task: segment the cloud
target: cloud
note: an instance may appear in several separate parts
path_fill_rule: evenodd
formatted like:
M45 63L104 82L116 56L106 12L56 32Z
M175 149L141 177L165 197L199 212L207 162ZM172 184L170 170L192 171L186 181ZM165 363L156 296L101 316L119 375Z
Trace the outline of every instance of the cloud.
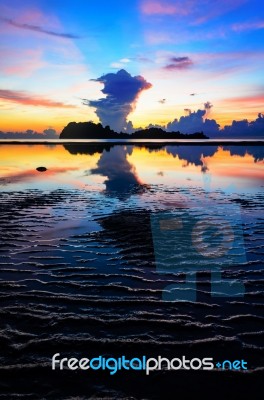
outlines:
M21 29L33 31L44 34L57 37L69 39L78 39L81 37L70 33L64 33L52 31L41 27L42 26L33 25L25 23L20 23L8 18L2 17L0 17L0 21L5 23L13 27Z
M43 130L43 131L42 135L46 137L44 138L57 138L58 136L57 132L53 129L51 128L50 128Z
M150 123L146 128L146 129L155 128L166 130L166 126L163 125L155 124ZM142 128L137 128L137 131L140 130L144 129Z
M196 110L198 111L191 112L186 116L181 116L179 120L177 118L172 122L168 123L167 127L168 131L180 131L181 133L190 134L195 132L199 132L203 131L206 135L210 135L214 133L218 133L219 129L219 124L214 120L204 119L206 114L206 110Z
M251 22L237 23L232 25L231 29L236 32L241 32L245 31L254 30L264 29L264 21L254 21L256 22Z
M210 110L213 106L208 100L205 104L204 102L204 106L205 110Z
M234 120L233 121L231 125L227 126L226 125L222 131L221 129L221 134L225 136L226 137L230 137L237 138L244 137L253 138L264 137L264 114L259 112L257 118L253 121L250 122L246 119L238 121Z
M195 132L199 132L203 131L205 135L209 136L213 134L218 134L220 125L214 120L205 118L208 111L213 105L209 102L204 103L204 110L191 111L191 110L187 108L183 110L189 114L185 116L181 116L179 120L177 119L167 124L167 131L180 131L181 133L190 134Z
M127 58L124 58L120 59L120 60L116 62L112 62L110 65L110 67L118 69L120 69L124 68L127 63L131 62L131 59Z
M146 15L172 15L176 14L183 15L185 14L184 7L178 7L172 4L167 2L150 0L146 0L141 3L141 7L140 8L142 13Z
M144 0L141 2L140 9L142 14L150 17L153 16L173 16L179 19L184 17L188 17L187 23L194 25L199 25L207 22L221 15L226 14L238 8L250 0L218 0L216 3L211 0L199 0L199 6L197 5L195 0L183 1L176 0L172 1Z
M132 77L126 70L122 69L116 73L109 73L93 80L93 81L102 83L104 87L101 92L107 96L98 100L88 100L84 99L84 104L88 105L95 108L95 111L103 126L110 125L111 128L118 132L123 130L127 130L128 126L127 118L129 114L134 110L137 99L141 92L152 87L153 86L141 76Z
M238 8L245 3L246 3L250 0L218 0L216 3L211 0L200 0L199 5L201 7L193 8L192 12L194 20L193 21L193 25L199 25L205 23L214 19L215 18L228 13Z
M171 44L175 43L174 35L172 33L166 32L159 30L156 29L155 31L151 30L144 33L146 43L150 45L155 45L162 44L167 43L165 44L173 43Z
M57 139L60 137L59 136L55 130L51 128L47 128L49 129L45 129L42 133L39 133L33 130L29 129L24 132L4 132L0 131L0 139Z
M68 104L47 99L43 97L34 95L31 95L24 91L19 91L0 89L0 99L16 103L23 105L48 107L57 108L74 108L77 106Z
M223 100L223 103L227 105L237 105L240 107L246 106L245 107L257 105L255 106L263 106L264 104L264 95L262 94L256 94L258 95L239 97L227 98Z
M169 63L164 67L162 67L166 70L172 71L175 70L180 70L187 69L193 65L193 63L191 59L189 57L185 56L186 57L172 57L169 59Z
M120 62L112 62L110 65L111 68L118 69L123 68L123 64Z
M152 59L141 55L138 55L131 60L133 60L137 62L144 63L153 63L153 60Z
M47 66L47 64L42 58L42 51L39 49L25 49L6 47L0 47L1 57L0 73L7 75L13 75L25 78L31 76L34 72L43 67Z
M263 138L264 136L264 114L259 112L256 119L252 121L248 121L247 119L237 121L233 119L231 125L226 125L222 130L215 119L206 118L208 112L213 106L210 102L204 103L204 110L191 111L191 110L187 108L183 110L189 114L180 118L168 123L166 129L168 131L180 131L181 133L190 134L196 132L202 132L210 138L220 139L225 138Z

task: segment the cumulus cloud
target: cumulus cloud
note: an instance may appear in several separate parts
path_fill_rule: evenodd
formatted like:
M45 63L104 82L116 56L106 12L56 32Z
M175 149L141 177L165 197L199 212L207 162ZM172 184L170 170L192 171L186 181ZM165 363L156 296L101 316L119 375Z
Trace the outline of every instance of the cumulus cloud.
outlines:
M61 108L75 108L76 106L55 101L47 99L41 96L37 95L33 95L28 93L24 91L19 91L3 89L0 89L0 99L5 100L12 102L17 103L24 105L37 106Z
M44 136L47 138L57 138L58 136L57 132L55 132L57 131L51 128L47 128L49 129L45 129L42 134Z
M192 111L187 108L183 110L188 114L180 117L180 118L168 123L166 129L168 131L180 131L181 133L190 134L196 132L204 132L204 134L211 138L219 138L217 139L226 138L264 138L264 114L260 112L254 121L249 121L246 119L237 121L233 119L231 125L226 125L222 130L215 119L211 119L207 118L209 112L213 105L209 102L205 102L203 110Z
M191 59L189 57L185 56L183 57L171 57L169 60L167 65L165 66L164 67L165 70L173 71L174 70L180 70L187 69L193 65L193 63Z
M177 119L167 124L167 131L180 131L181 133L190 134L195 132L199 132L203 131L207 135L218 133L220 125L214 120L209 119L205 118L208 111L213 105L209 102L204 103L204 110L191 111L191 110L187 108L183 110L188 114L185 116L181 116L179 120Z
M255 120L250 122L246 119L238 121L234 120L233 121L231 125L227 126L225 126L223 130L221 130L221 136L236 138L244 137L253 138L264 137L264 114L260 112Z
M3 17L0 17L0 21L5 23L16 28L33 31L44 34L52 36L64 38L69 39L78 39L81 37L70 33L64 33L52 31L44 28L40 26L28 24L26 23L19 23L11 19Z
M88 100L84 99L84 104L88 105L95 108L95 111L103 126L110 125L111 128L118 132L128 130L127 116L134 110L137 99L141 92L152 87L153 86L141 76L136 76L132 77L126 70L122 69L116 73L109 73L93 80L93 81L102 83L104 87L101 92L107 96L98 100Z
M214 106L208 101L204 103L204 106L205 110L209 110Z
M59 136L55 130L51 128L47 128L49 129L45 129L42 133L39 133L33 130L29 129L24 132L4 132L0 131L0 139L57 139L60 137Z
M150 124L145 128L149 129L153 128L157 129L161 129L166 130L166 126L158 124ZM136 130L141 130L144 128L139 128Z

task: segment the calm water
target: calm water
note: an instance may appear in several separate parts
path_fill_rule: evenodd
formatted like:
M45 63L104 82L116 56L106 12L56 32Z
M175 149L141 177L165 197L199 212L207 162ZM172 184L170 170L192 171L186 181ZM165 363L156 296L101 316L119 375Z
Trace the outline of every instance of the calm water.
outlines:
M164 386L171 392L165 398L174 398L176 387L180 394L188 389L191 376L194 383L210 386L219 385L234 394L236 385L246 383L249 389L257 385L263 366L263 208L264 146L181 145L152 143L145 147L141 145L79 144L0 145L1 231L0 263L1 327L1 359L0 398L28 398L81 399L98 398L163 399ZM51 371L50 360L56 351L66 356L90 357L98 355L162 356L171 358L184 355L192 357L214 357L215 361L227 359L246 359L251 370L245 374L222 371L185 373L187 371L157 372L147 378L139 371L109 378L108 372L98 373L63 371ZM39 166L47 167L47 172L37 172Z

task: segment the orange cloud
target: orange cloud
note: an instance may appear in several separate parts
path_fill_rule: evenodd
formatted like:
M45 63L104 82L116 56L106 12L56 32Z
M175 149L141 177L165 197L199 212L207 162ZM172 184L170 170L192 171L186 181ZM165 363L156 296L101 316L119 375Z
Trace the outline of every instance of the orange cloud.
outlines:
M249 106L249 107L254 106L258 106L263 107L264 105L264 95L256 95L254 96L250 96L238 97L228 98L223 100L223 103L226 105L230 105Z
M47 107L68 108L75 108L76 106L55 101L47 99L43 97L34 95L30 95L23 91L5 90L0 90L0 99L20 104L28 106L38 106Z

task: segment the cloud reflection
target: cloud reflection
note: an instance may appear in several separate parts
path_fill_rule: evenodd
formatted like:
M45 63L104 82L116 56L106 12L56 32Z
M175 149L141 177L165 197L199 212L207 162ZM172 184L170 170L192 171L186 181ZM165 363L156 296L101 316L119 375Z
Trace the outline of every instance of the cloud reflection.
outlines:
M92 174L97 174L108 177L104 182L106 187L106 191L110 194L114 194L118 195L129 194L132 190L139 189L142 184L136 172L135 166L128 162L127 157L127 151L126 147L122 146L116 146L110 150L112 152L106 152L104 151L97 164L97 168L94 168L89 171Z

